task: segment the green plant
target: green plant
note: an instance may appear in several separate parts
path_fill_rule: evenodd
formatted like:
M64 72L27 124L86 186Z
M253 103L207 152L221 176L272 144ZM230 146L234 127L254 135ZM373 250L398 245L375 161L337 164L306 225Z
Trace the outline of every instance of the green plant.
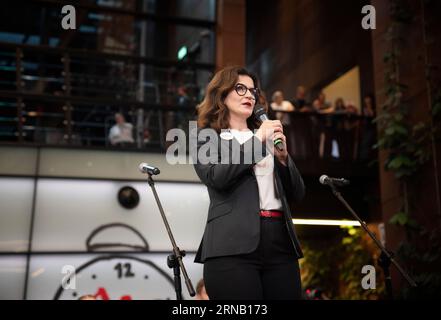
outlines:
M325 295L331 298L338 296L338 275L335 271L338 267L336 260L339 255L339 248L334 238L332 243L328 242L325 250L322 241L302 241L302 247L304 254L304 258L300 260L300 265L302 276L302 284L304 288L320 288L324 291Z
M347 233L342 240L345 258L341 260L340 270L341 278L347 285L342 288L340 295L341 299L357 299L368 300L377 299L383 296L384 292L384 288L382 272L377 263L376 255L372 252L376 251L372 244L367 238L363 238L363 231L361 228L345 227ZM361 267L368 264L375 266L377 278L375 290L366 290L361 287L361 280L362 276L361 271Z
M438 269L430 267L430 265L441 265L441 253L439 249L432 248L433 243L439 243L440 231L436 229L430 233L418 224L411 213L414 207L409 192L409 187L415 177L432 157L434 153L434 143L439 133L439 120L441 112L441 89L435 89L436 85L432 80L430 74L433 69L428 60L426 51L425 59L427 79L427 90L431 107L430 122L426 124L421 122L414 124L408 119L411 106L405 102L406 85L400 82L400 66L402 54L401 50L408 28L413 22L411 13L405 0L390 0L391 6L390 16L391 23L387 33L390 49L384 56L385 70L385 89L386 101L381 107L381 111L375 121L378 125L379 132L377 144L373 147L386 151L387 158L384 164L385 170L393 172L400 185L402 202L400 210L393 215L389 223L402 227L406 233L406 240L400 244L397 254L410 270L419 284L417 289L406 288L401 294L401 298L425 297L441 290L441 276ZM422 6L423 32L423 38L426 39L426 24L424 18L424 2L420 2Z
M305 288L321 288L327 297L334 299L346 299L357 300L378 299L382 297L384 293L384 287L382 277L382 272L377 265L376 260L375 249L370 241L363 237L363 229L352 227L342 227L338 234L331 241L327 240L317 241L303 241L303 249L305 257L301 262L302 278L302 283ZM376 290L364 290L361 285L361 280L364 275L361 272L363 266L368 264L375 266L377 275Z

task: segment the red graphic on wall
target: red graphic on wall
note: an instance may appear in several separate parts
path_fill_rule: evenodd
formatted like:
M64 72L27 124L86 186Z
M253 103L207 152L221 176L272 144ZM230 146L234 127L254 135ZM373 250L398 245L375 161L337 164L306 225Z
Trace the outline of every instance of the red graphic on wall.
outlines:
M101 300L111 300L108 293L106 289L102 287L100 287L96 293L94 295L96 299L101 298ZM124 295L120 297L119 300L132 300L132 297L129 295Z

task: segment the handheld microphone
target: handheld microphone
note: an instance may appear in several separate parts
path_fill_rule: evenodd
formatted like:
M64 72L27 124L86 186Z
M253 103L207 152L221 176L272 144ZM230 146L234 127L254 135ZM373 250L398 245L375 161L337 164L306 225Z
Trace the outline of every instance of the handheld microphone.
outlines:
M342 178L333 178L327 176L327 175L323 175L319 178L319 182L324 185L339 186L345 186L350 184L350 181L346 179Z
M254 116L261 122L262 122L269 119L263 107L259 105L256 105L255 109L254 107ZM283 143L282 139L278 138L274 140L274 144L276 148L280 151L283 151Z
M160 171L157 167L151 166L146 163L141 163L139 166L139 171L140 169L141 173L147 173L151 175L157 175L161 172Z

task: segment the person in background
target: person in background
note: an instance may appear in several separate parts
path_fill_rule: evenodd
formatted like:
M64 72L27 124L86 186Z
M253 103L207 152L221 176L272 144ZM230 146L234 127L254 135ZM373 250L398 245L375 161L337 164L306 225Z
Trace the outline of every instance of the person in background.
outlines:
M360 147L359 156L361 160L366 160L373 159L374 155L372 147L376 140L376 125L372 122L375 117L375 103L373 95L366 95L363 100L362 112L362 119L360 122Z
M115 146L128 146L134 144L133 131L133 125L125 120L124 116L120 113L115 113L115 120L116 124L111 127L109 134L109 139L111 144Z
M288 150L293 153L295 153L295 141L292 137L291 119L290 112L293 112L295 109L293 105L288 101L284 99L283 91L274 91L272 98L271 109L274 115L274 118L281 121L284 127L286 136L290 137L288 144Z
M326 96L324 92L322 91L321 91L318 96L317 99L314 100L313 104L313 108L316 112L324 114L331 113L333 112L333 109L330 103L326 101Z
M294 106L289 101L285 100L284 101L284 96L282 91L275 91L273 94L272 99L271 108L274 112L275 116L276 119L281 121L283 126L284 125L289 125L290 123L290 117L288 113L286 112L293 112L294 110Z
M357 116L360 114L359 109L355 105L353 101L349 100L345 105L346 116L345 117L343 126L344 128L344 134L342 142L342 158L348 160L355 160L357 156L360 125L360 122Z
M292 100L292 104L297 111L304 112L312 111L310 104L311 103L306 100L306 90L304 86L303 85L299 85L296 89L296 95L294 99Z
M363 100L362 113L362 115L366 117L371 118L372 121L375 116L375 110L374 99L372 95L366 95Z
M191 100L188 94L188 90L185 86L181 85L182 86L179 86L177 90L176 105L180 107L184 110L179 110L175 112L176 118L176 122L175 126L178 128L183 129L185 132L188 127L188 124L186 120L189 116L190 111L184 108L188 108L191 104Z
M346 116L345 116L348 112L344 101L341 97L336 99L333 107L332 126L331 128L325 126L325 134L326 138L325 145L325 155L332 155L337 153L333 148L337 147L338 153L338 158L347 158L349 150L348 149L348 134L345 129Z
M328 139L327 134L332 126L332 118L331 114L333 113L333 109L330 103L326 101L326 97L325 92L321 91L318 96L313 103L313 110L320 114L330 115L326 116L317 118L316 127L315 126L316 131L315 132L319 138L318 149L319 157L321 158L326 157L331 154L325 152L325 144Z
M343 98L337 98L335 101L333 110L334 114L343 114L347 112L346 109L346 107Z
M296 89L295 98L291 101L296 111L302 113L309 113L309 115L297 115L291 119L291 127L293 134L291 138L294 142L295 149L294 152L296 157L301 158L306 158L318 154L318 140L316 132L318 123L318 119L315 115L315 112L310 101L306 100L307 95L305 86L299 85Z
M345 110L348 115L358 115L359 113L359 111L356 106L355 106L353 101L348 101L345 107Z
M201 278L197 284L196 289L196 297L195 295L196 300L209 300L209 296L207 294L204 281L203 278L202 279Z

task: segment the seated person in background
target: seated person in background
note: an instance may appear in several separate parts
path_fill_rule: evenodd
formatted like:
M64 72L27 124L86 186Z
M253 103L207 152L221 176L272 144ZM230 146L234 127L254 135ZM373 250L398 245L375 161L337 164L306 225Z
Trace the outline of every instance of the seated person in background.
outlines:
M294 107L289 101L285 100L282 91L275 91L273 94L272 99L271 108L275 113L275 115L276 119L281 121L283 125L290 125L290 121L289 114L285 113L294 111ZM280 111L284 111L285 112L280 112Z
M195 295L196 300L209 300L209 298L206 291L205 284L203 279L200 279L197 285L196 290L196 297Z
M130 145L134 143L133 134L133 125L127 122L124 117L121 113L116 113L115 118L116 124L111 127L109 134L109 140L112 145L120 145L118 146Z

